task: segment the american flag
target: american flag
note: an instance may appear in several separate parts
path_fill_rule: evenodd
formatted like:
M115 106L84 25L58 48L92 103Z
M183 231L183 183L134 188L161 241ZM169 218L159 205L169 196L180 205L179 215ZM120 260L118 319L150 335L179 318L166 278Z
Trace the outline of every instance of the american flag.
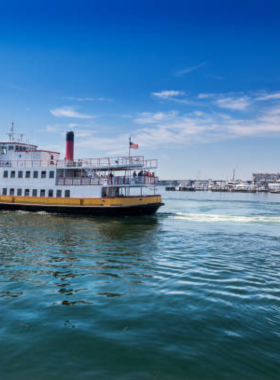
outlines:
M138 149L138 144L134 143L130 141L130 148L133 149Z

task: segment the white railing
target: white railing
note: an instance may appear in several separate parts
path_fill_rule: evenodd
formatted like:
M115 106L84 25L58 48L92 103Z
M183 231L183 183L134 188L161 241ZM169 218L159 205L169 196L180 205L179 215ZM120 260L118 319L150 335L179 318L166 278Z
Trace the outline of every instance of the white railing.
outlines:
M111 186L130 185L128 186L151 185L156 185L158 182L158 177L150 176L136 176L132 177L120 176L112 176L114 177L96 178L59 178L55 181L57 186L87 186L94 185Z
M158 177L145 175L141 176L133 176L129 177L125 176L117 176L109 177L107 180L107 185L154 185L158 183Z
M67 168L81 168L85 167L94 168L102 168L106 169L115 168L123 168L127 167L138 168L157 168L158 164L157 159L153 159L145 160L143 156L132 156L130 157L118 157L89 159L79 159L74 161L70 161L62 160L57 161L57 167L62 168L66 167Z
M61 160L0 160L0 167L9 167L32 168L50 167L67 168L91 168L118 169L130 167L133 168L144 168L146 169L157 168L158 164L157 159L144 160L144 156L132 156L130 157L122 157L100 158L78 159L73 161Z

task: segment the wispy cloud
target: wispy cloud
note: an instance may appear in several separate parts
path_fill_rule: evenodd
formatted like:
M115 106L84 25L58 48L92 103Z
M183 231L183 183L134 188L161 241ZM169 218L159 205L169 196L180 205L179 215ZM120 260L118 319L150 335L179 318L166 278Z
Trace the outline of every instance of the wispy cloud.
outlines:
M46 132L51 133L56 133L61 130L60 129L60 128L56 126L52 125L47 125L45 129Z
M264 100L275 99L280 98L280 93L270 94L266 94L261 97L257 98L255 94L249 96L241 93L218 94L208 93L201 93L195 96L191 96L183 91L176 91L167 91L157 92L152 93L153 97L159 98L164 101L172 101L172 102L184 105L203 106L215 105L216 107L232 110L241 111L247 109L251 105L258 100Z
M152 97L158 98L161 99L168 99L176 97L182 95L184 95L184 92L180 91L172 90L163 90L165 91L157 92L153 92L151 93Z
M231 97L221 97L217 99L216 98L216 103L220 108L224 108L232 110L245 110L251 103L251 99L247 96L244 96L235 98Z
M275 100L280 99L280 92L275 92L277 93L263 93L259 96L255 99L259 101L264 101Z
M195 71L200 68L206 65L206 62L203 62L194 66L187 67L183 69L176 71L174 73L175 76L180 77L186 74L188 74Z
M193 97L199 103L212 105L202 109L193 107L190 112L183 112L178 110L151 112L141 112L131 117L132 125L129 132L141 148L171 147L176 149L176 146L185 146L189 144L203 144L232 139L247 137L280 137L280 100L276 92L274 93L255 92L250 94L235 93L225 94L212 94L202 93ZM70 123L49 125L46 130L50 132L65 133L65 127L73 126L77 138L76 145L81 153L86 149L106 154L123 154L126 149L128 134L124 133L117 133L116 127L109 136L105 129L112 126L94 126L91 121L80 121L79 124ZM86 125L91 125L89 129Z
M200 94L196 97L199 99L207 99L213 97L213 94L203 93Z
M214 141L218 141L244 137L249 136L255 137L260 136L280 136L280 102L273 106L260 108L258 112L253 114L253 116L246 115L246 118L241 118L231 113L211 112L206 112L196 111L186 114L181 114L175 111L168 113L143 113L134 120L136 124L141 124L142 128L137 131L135 138L142 146L155 146L164 144L168 147L170 144L174 145L182 145L192 143L210 143Z
M134 119L134 123L135 122L138 124L152 124L161 122L165 122L172 119L177 116L177 111L172 111L167 113L161 112L154 113L146 112L139 113L137 118Z
M112 102L113 100L112 98L104 97L64 97L63 99L67 100L71 100L81 102L98 102L96 101L103 102Z
M51 114L57 117L64 117L73 118L84 119L88 119L95 118L95 116L82 114L77 112L73 107L62 107L58 108L50 110Z

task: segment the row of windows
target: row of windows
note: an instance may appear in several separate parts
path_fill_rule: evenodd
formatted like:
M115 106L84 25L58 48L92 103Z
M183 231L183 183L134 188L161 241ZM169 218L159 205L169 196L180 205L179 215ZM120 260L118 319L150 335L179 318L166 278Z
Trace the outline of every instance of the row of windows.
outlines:
M15 196L15 195L20 196L27 196L38 197L36 196L45 197L54 197L54 190L50 189L47 191L44 189L36 190L38 189L32 189L32 191L29 189L17 189L16 192L14 188L6 189L8 188L3 188L2 195L6 195ZM62 190L56 190L56 197L60 199L63 195L63 194ZM69 199L70 195L70 190L65 190L64 193L64 197Z
M25 177L23 171L18 171L17 179L18 178L31 178L31 171L25 171ZM40 176L41 174L40 178L47 178L47 172L45 171L41 171ZM9 178L9 173L6 169L3 173L3 177L5 178ZM16 171L11 171L10 174L10 178L16 178ZM38 171L34 171L33 174L33 178L39 178L39 173ZM50 171L49 174L49 178L54 178L55 174L55 172L54 171Z
M30 146L24 146L20 145L12 146L14 145L9 145L8 148L9 151L21 152L30 151L35 151L36 149L34 147ZM1 150L1 154L6 154L7 152L7 147L5 146L3 147L2 145ZM53 159L53 157L55 156L51 155L51 159Z

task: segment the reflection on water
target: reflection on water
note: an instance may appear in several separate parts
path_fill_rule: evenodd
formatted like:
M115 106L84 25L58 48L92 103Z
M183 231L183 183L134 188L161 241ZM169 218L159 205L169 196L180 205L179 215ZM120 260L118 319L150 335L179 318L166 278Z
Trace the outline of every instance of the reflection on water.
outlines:
M278 379L280 375L279 365L280 327L280 285L279 281L280 259L280 239L279 234L280 200L249 195L189 194L165 194L166 205L156 217L128 218L94 218L24 213L0 212L0 339L0 376L6 380L34 378L39 379L146 379L224 379L226 373L228 379Z
M107 297L122 296L122 293L106 291L98 291L100 285L109 289L109 284L115 284L112 280L121 279L126 283L130 283L133 277L138 276L137 271L133 271L135 261L148 261L147 257L142 257L143 247L154 249L156 245L154 230L158 228L158 221L157 217L137 218L124 218L114 219L102 218L68 217L56 215L24 213L9 213L5 212L1 221L2 236L6 238L2 240L0 262L0 275L5 278L5 282L25 281L31 283L39 283L43 286L53 285L58 288L54 293L62 297L60 301L51 302L51 306L60 302L63 305L90 304L89 300L77 299L71 301L72 296L77 297L78 293L85 293L95 290L96 294ZM10 297L24 294L23 293L8 293ZM88 280L93 276L97 277L93 282ZM79 285L83 283L89 287Z

